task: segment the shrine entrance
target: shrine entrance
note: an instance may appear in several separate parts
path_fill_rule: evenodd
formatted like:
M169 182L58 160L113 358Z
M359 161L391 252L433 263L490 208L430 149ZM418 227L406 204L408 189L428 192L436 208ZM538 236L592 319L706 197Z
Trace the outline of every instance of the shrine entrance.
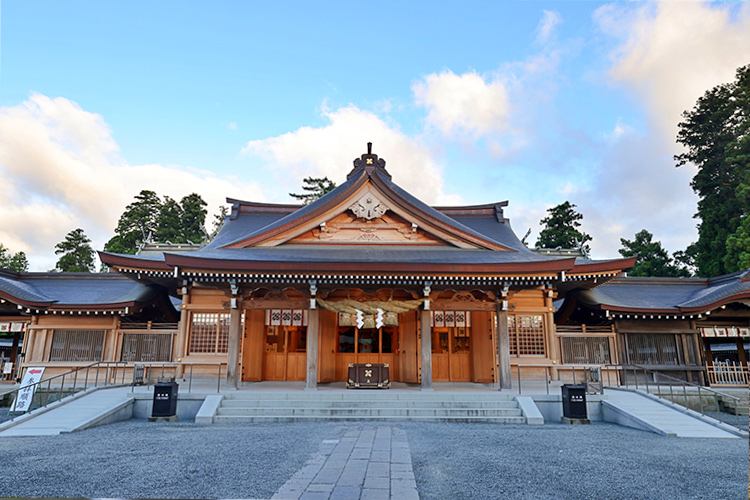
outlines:
M399 327L387 326L376 328L358 328L354 326L338 326L338 338L336 354L336 380L346 380L349 364L360 363L380 363L389 365L391 380L396 379L399 348Z
M276 381L301 381L306 379L306 326L267 326L265 334L265 348L263 364L263 380Z

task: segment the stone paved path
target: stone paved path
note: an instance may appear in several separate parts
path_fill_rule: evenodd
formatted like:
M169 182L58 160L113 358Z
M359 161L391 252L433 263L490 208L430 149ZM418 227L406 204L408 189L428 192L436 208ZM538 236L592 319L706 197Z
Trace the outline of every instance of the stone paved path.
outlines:
M411 461L411 454L405 432L397 427L362 424L337 427L332 436L322 442L319 451L276 492L273 499L328 500L362 500L419 499Z

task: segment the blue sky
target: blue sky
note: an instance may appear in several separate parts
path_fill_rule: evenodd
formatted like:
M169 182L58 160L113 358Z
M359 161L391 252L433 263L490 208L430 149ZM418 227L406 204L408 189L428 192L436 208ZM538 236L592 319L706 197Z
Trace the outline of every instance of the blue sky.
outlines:
M621 239L646 227L673 252L695 240L695 198L689 186L693 167L674 168L675 136L680 116L708 88L733 79L737 67L750 62L750 8L747 3L727 2L330 2L27 2L5 0L0 7L0 170L5 181L0 188L0 242L14 251L27 251L34 271L54 267L54 245L71 230L81 226L99 249L111 235L120 214L140 188L179 198L194 191L204 196L213 214L225 197L285 203L307 175L325 175L340 182L371 140L397 183L431 204L473 204L510 200L506 213L520 237L531 228L533 244L545 210L568 199L578 206L596 258L616 258Z

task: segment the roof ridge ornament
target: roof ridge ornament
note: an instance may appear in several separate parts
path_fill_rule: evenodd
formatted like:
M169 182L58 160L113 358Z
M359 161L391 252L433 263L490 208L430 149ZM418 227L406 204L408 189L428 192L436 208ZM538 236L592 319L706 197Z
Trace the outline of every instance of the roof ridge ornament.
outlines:
M363 170L369 174L376 170L377 170L388 179L390 180L391 176L385 169L386 161L383 159L372 153L372 142L367 142L367 153L362 155L353 161L354 167L351 172L347 175L347 179L357 175Z

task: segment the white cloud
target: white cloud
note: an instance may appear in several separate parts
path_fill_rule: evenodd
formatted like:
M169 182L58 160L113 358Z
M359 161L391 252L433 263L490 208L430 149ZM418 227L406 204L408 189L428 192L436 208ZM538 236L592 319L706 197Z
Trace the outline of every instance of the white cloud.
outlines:
M457 75L449 70L436 74L430 74L412 87L417 105L426 107L428 113L426 122L448 136L455 134L467 134L476 138L495 132L501 132L507 128L510 109L508 94L505 84L499 79L486 79L474 72Z
M542 18L540 21L536 31L537 34L536 39L537 43L544 43L548 41L556 26L562 23L562 17L558 12L545 10L544 9Z
M228 129L231 130L235 130L239 127L238 126L236 122L230 122L227 126Z
M386 168L393 177L393 181L425 202L436 204L449 204L460 203L460 198L444 191L442 168L432 157L430 150L415 139L392 127L375 114L350 105L336 110L323 109L322 115L331 123L322 127L306 127L278 136L248 142L242 153L263 160L278 173L279 190L298 193L301 180L309 176L325 176L339 183L345 180L345 176L351 169L353 160L366 152L366 142L373 142L373 152L387 161Z
M707 90L719 84L735 80L735 69L750 62L750 4L733 4L693 2L659 2L643 5L632 11L632 5L612 4L599 8L593 17L603 31L618 38L619 44L614 54L609 74L612 79L633 89L646 103L650 117L667 141L674 142L682 112L692 108L699 97Z
M195 191L209 203L209 211L216 211L219 204L223 204L226 196L263 198L262 191L254 184L222 179L209 172L158 165L130 165L117 155L118 148L104 119L99 115L85 111L72 101L35 94L20 105L0 108L0 172L4 181L0 186L0 240L12 251L26 251L33 270L43 271L53 268L55 262L54 247L71 230L81 226L92 241L95 249L100 249L112 235L118 219L125 207L141 189L148 189L177 199Z

